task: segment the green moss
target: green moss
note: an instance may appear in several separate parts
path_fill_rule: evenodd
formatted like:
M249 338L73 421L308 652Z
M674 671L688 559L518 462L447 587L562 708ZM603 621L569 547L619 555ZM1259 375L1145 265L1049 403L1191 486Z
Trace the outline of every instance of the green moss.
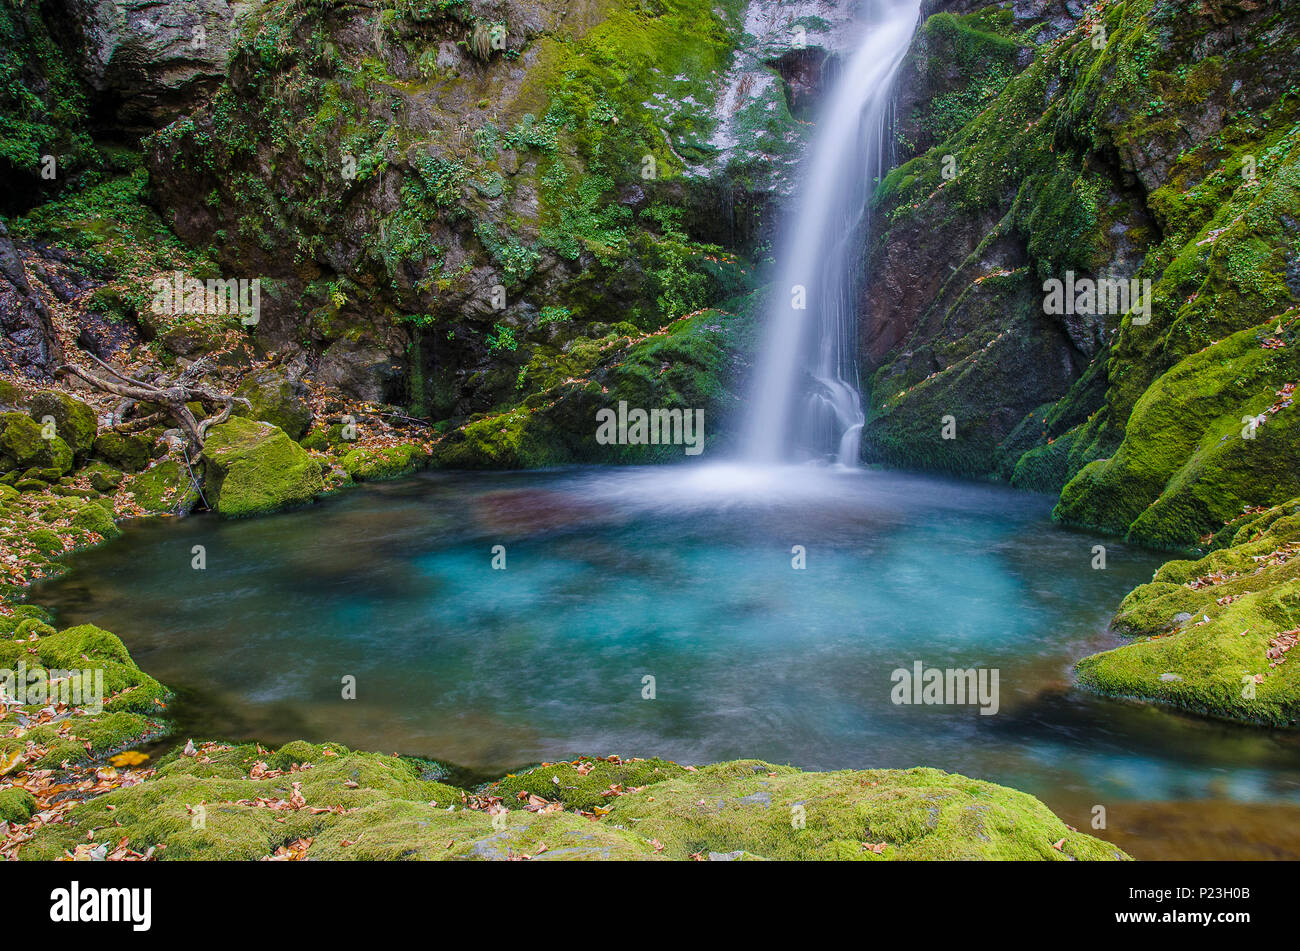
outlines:
M324 489L320 465L277 427L236 417L209 430L202 455L207 465L208 503L223 517L241 517L272 512L288 507L308 503Z
M239 406L233 415L269 423L282 429L290 439L300 439L306 432L312 421L312 412L305 398L307 388L295 384L282 374L271 369L250 374L236 390L235 396L250 400L250 407Z
M125 478L124 473L103 462L95 461L83 468L79 474L87 478L93 488L98 492L107 494L113 492L121 485Z
M24 789L11 788L9 789L0 789L0 820L20 824L25 823L35 810L36 802L34 797Z
M83 459L90 453L97 431L97 419L94 410L83 402L57 390L40 390L29 401L30 413L34 421L42 422L48 417L54 420L56 434L68 444L77 459Z
M0 471L23 470L35 467L56 469L60 474L71 470L74 452L58 434L51 434L51 438L44 438L46 434L41 425L26 415L17 413L0 413Z
M50 631L36 641L0 641L0 668L15 669L19 661L26 661L29 668L38 664L47 669L79 670L87 668L104 671L105 711L157 715L162 708L158 704L170 695L163 686L143 672L133 662L119 638L93 625L81 625L54 633Z
M626 401L630 407L703 410L705 421L705 452L719 443L727 426L726 421L740 406L744 362L754 348L754 321L746 314L706 311L678 320L656 333L643 334L630 325L619 325L616 332L599 339L579 338L570 340L563 349L538 348L527 366L527 378L542 389L526 398L520 405L470 421L433 446L433 464L449 468L512 468L544 466L579 461L625 464L682 460L682 445L601 445L596 442L596 411Z
M1134 540L1167 548L1187 547L1247 508L1278 503L1300 492L1300 475L1292 461L1300 456L1300 411L1282 393L1283 386L1300 376L1300 360L1294 347L1298 322L1293 316L1282 332L1284 348L1269 349L1276 328L1270 324L1245 330L1189 356L1155 381L1137 402L1125 428L1123 440L1114 456L1087 464L1064 489L1053 516L1065 522L1125 533ZM1246 421L1264 415L1263 423L1253 427Z
M184 461L168 457L127 481L124 487L143 514L172 514L189 511L199 501L199 491Z
M420 446L408 444L376 449L362 448L353 449L344 456L341 464L351 478L360 481L377 481L396 478L413 473L427 463L428 453Z
M566 807L588 812L597 807L608 808L617 796L626 791L659 783L686 774L686 769L674 763L657 759L613 761L581 756L575 762L543 764L516 775L511 775L489 785L480 792L484 795L501 796L508 808L524 808L528 803L527 794L563 803Z
M28 542L39 552L49 555L63 552L64 548L62 540L56 533L48 529L41 528L33 530L27 536Z
M121 469L130 472L139 471L148 465L152 457L152 442L146 436L135 434L125 434L109 431L99 435L95 440L93 447L94 454L106 460Z
M997 786L931 770L810 773L749 761L719 764L687 773L603 799L609 815L596 822L565 811L513 809L495 819L483 808L490 801L420 777L419 764L396 757L350 751L343 747L293 743L270 755L252 746L199 745L195 758L169 753L150 780L77 806L64 822L41 827L19 853L22 859L50 859L84 846L86 829L109 824L138 852L154 848L159 859L260 859L299 839L312 838L306 857L324 860L510 859L528 856L536 860L687 859L693 853L743 853L758 858L885 858L1106 859L1126 857L1118 849L1069 829L1034 798ZM807 815L802 829L791 824L791 805L802 805ZM295 787L302 807L291 808ZM266 769L287 771L267 778ZM884 846L878 854L864 845Z
M943 860L966 859L1030 860L1121 859L1126 855L1109 844L1072 830L1033 797L996 785L930 769L854 771L807 773L754 760L709 765L688 776L655 785L646 792L616 799L608 819L634 828L639 835L659 841L668 857L684 860L693 854L732 853L775 859ZM866 846L884 846L878 853Z
M1278 636L1300 629L1300 499L1240 519L1226 540L1232 543L1196 561L1174 560L1161 567L1151 583L1138 587L1125 598L1114 620L1115 629L1140 641L1085 658L1076 665L1081 684L1104 694L1148 699L1218 717L1287 726L1300 722L1300 679L1295 660L1279 649Z
M113 513L103 505L93 502L80 506L72 517L72 525L77 528L95 533L107 539L121 534L121 530L116 525Z

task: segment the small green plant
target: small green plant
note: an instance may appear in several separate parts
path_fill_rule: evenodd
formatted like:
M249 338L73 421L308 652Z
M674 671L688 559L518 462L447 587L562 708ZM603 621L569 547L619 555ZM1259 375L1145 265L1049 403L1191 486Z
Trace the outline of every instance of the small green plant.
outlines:
M503 326L498 322L494 327L494 332L488 335L487 340L489 352L508 351L514 352L518 347L513 328Z

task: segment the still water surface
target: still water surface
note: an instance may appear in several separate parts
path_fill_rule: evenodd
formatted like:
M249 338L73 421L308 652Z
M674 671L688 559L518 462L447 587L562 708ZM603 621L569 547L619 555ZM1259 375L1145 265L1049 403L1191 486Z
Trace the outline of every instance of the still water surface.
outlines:
M278 743L301 737L441 759L484 775L577 753L662 756L691 764L750 756L811 769L932 766L996 781L1036 794L1079 828L1089 830L1093 805L1107 805L1108 836L1142 857L1300 854L1300 746L1292 734L1208 722L1145 706L1093 697L1072 687L1071 662L1119 642L1105 630L1116 603L1161 562L1159 555L1053 525L1048 497L918 475L799 467L764 469L687 466L488 474L435 473L343 494L309 510L241 523L202 517L134 524L118 542L70 557L71 572L34 592L66 624L92 622L120 634L140 666L181 693L175 711L187 735ZM927 667L999 669L1000 712L982 717L975 707L899 706L891 702L891 672L920 661ZM1107 570L1090 567L1098 543L1107 545ZM357 699L341 699L343 677L356 677ZM804 546L806 569L792 568L793 546ZM195 545L205 549L206 570L192 568ZM505 571L491 567L497 545L505 548ZM655 700L642 699L646 675L654 677Z

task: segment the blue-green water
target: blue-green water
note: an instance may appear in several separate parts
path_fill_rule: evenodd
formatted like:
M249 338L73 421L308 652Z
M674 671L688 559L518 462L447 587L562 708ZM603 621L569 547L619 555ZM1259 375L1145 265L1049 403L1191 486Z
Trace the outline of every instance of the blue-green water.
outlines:
M35 592L66 623L92 622L119 633L142 668L183 693L176 710L186 733L276 743L299 737L437 758L487 773L575 753L659 756L695 763L745 756L815 768L935 766L1005 783L1040 796L1084 826L1090 804L1137 800L1300 801L1300 748L1289 734L1197 720L1146 706L1092 697L1072 687L1072 661L1118 643L1105 629L1118 600L1163 560L1158 555L1053 525L1049 498L993 487L897 473L798 468L754 471L713 467L433 475L352 491L308 510L242 523L200 517L135 525L116 543L71 557L71 572ZM1000 711L983 717L972 707L903 706L891 703L891 671L920 661L927 667L999 669ZM356 700L342 699L342 679L356 677ZM1106 570L1092 568L1096 544L1106 545ZM806 569L792 568L793 546L806 549ZM655 677L655 699L642 699L645 675ZM505 546L505 570L492 568L496 545ZM206 569L193 568L195 545L205 549Z

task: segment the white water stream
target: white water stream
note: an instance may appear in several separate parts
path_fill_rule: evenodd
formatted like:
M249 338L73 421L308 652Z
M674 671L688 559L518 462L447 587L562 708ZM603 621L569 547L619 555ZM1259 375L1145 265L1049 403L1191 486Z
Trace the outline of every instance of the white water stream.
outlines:
M820 115L800 183L789 229L778 249L777 278L742 451L749 461L763 463L809 458L832 460L846 466L857 465L864 414L859 390L856 355L855 268L867 222L868 204L875 181L886 167L889 106L893 80L917 26L921 0L879 0L864 26L863 40L838 75Z

